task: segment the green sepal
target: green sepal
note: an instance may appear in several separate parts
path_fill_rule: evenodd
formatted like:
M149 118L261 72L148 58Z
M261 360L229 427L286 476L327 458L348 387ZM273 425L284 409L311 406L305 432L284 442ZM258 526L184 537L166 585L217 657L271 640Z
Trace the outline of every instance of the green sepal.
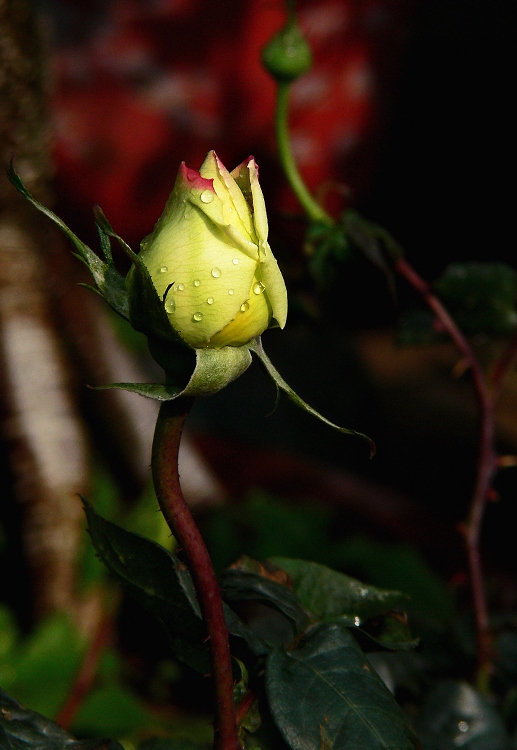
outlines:
M96 222L99 231L109 237L113 237L133 264L125 280L129 304L129 319L134 329L147 335L170 342L177 343L181 341L177 333L171 325L164 306L165 300L160 299L146 266L138 255L130 247L113 229L99 206L95 206L94 210Z
M63 232L73 245L76 251L74 254L84 263L92 275L98 290L115 312L129 321L129 314L128 297L124 277L116 270L111 257L111 253L106 251L106 238L101 237L101 248L107 262L104 261L76 236L59 217L33 197L26 188L11 162L8 169L8 177L15 188L41 212L53 221ZM99 232L103 231L98 222Z
M337 425L329 420L300 398L296 393L285 381L273 365L263 349L261 339L259 337L247 345L250 350L255 353L274 382L279 390L283 391L288 397L292 401L302 409L331 427L343 433L357 436L366 440L370 447L370 457L374 457L376 450L375 443L367 436L360 432Z
M181 397L205 396L216 393L242 374L250 366L252 359L248 346L240 347L224 347L220 349L195 349L196 361L194 370L186 386L182 388L172 384L129 383L115 383L103 386L94 387L95 390L103 390L116 388L133 392L143 396L161 401L169 401Z
M118 389L128 391L145 397L163 402L176 399L181 394L181 390L173 385L145 383L113 383L108 385L98 386L88 386L93 390L103 390Z

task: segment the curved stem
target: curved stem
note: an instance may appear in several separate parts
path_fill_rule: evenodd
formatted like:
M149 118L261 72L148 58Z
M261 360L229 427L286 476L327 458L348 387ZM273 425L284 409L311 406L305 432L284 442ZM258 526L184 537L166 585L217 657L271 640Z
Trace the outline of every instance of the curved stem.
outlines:
M480 412L480 432L476 480L467 521L461 526L466 545L477 631L478 651L478 685L482 687L491 671L491 641L479 546L481 527L489 490L497 465L495 450L494 399L487 386L480 363L468 341L430 287L402 257L395 261L395 268L422 296L469 365Z
M282 167L290 185L309 218L313 221L317 221L332 225L333 220L316 201L308 190L298 170L293 154L289 138L288 119L288 108L290 83L278 83L275 122L277 146Z
M216 704L214 750L237 750L239 746L237 735L236 718L233 694L233 680L229 644L221 597L215 574L207 549L195 522L185 503L181 490L178 471L178 454L183 425L192 404L192 399L181 398L162 403L156 426L152 452L152 467L154 486L161 510L179 545L185 552L207 628L212 658L212 671L215 684Z

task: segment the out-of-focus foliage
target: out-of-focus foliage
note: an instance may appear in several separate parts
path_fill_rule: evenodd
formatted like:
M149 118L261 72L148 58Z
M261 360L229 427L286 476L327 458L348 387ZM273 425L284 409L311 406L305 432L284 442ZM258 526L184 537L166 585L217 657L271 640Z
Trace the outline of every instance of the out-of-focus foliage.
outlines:
M434 289L464 333L470 336L508 337L514 333L517 327L517 271L504 263L455 263L448 266L434 284ZM402 319L398 336L400 344L413 344L432 343L442 339L440 328L436 326L433 316L430 311L424 308L419 308L405 314Z

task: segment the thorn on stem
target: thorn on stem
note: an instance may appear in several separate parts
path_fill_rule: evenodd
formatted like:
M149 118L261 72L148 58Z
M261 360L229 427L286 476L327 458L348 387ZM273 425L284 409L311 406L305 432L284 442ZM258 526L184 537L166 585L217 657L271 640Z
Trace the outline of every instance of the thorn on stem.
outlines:
M505 468L509 468L517 466L517 455L504 455L497 457L496 462L497 467L501 469Z
M452 374L454 378L459 379L470 369L471 365L467 358L461 358L454 366L452 370Z

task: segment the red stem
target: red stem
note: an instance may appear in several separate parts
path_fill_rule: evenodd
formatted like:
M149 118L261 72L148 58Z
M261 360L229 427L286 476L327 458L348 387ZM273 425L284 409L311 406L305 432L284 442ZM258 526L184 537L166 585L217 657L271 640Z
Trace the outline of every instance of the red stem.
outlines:
M488 389L480 363L469 343L440 301L433 293L429 286L403 258L395 260L395 268L421 295L427 304L434 313L470 367L480 414L480 432L478 453L477 474L469 512L466 522L460 526L465 539L470 575L471 586L477 630L478 654L478 676L480 680L491 671L491 641L479 548L481 526L489 489L497 466L497 458L495 453L494 396ZM507 368L511 361L510 351L507 356L503 355L496 368L498 386L503 376L502 368ZM517 345L516 340L513 351Z
M239 748L233 689L233 681L230 650L220 591L207 549L195 522L185 503L180 486L178 468L178 454L183 425L192 404L192 399L182 398L162 404L155 431L152 454L152 467L155 490L162 512L180 547L184 550L200 603L207 628L212 658L212 671L215 684L216 701L214 750L235 750Z

